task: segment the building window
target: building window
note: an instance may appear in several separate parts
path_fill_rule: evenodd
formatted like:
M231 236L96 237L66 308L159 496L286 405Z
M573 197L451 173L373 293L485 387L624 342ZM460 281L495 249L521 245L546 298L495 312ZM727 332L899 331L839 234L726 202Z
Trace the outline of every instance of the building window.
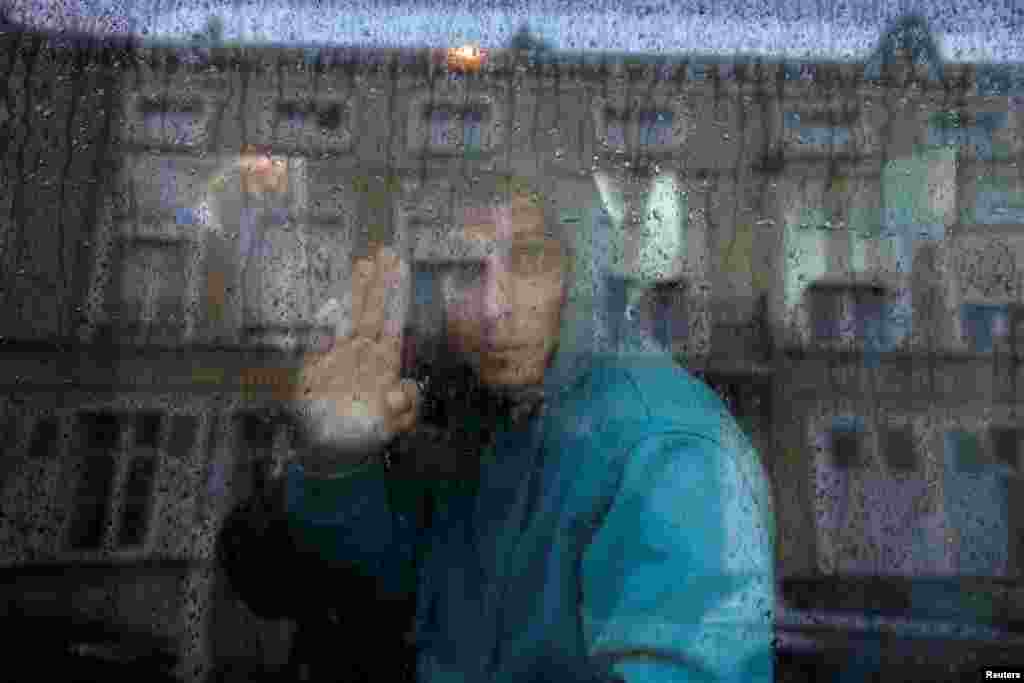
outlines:
M0 457L12 455L12 451L16 447L18 438L18 421L13 415L7 414L0 421ZM0 480L0 486L2 486L2 480Z
M626 145L626 119L613 110L607 109L604 114L604 123L607 146L617 149L623 149Z
M238 431L243 448L243 456L239 461L238 467L241 471L236 474L234 481L238 483L239 494L243 497L255 494L263 489L269 481L273 462L273 447L278 423L262 413L250 412L241 414L237 418Z
M833 421L829 435L831 456L834 467L843 470L856 469L863 466L863 459L862 446L864 431L862 420L856 419L848 419L838 418Z
M890 427L884 430L882 437L882 452L889 469L893 471L911 471L917 468L917 460L912 429L909 425L895 427Z
M1008 331L1009 323L1009 309L1008 305L964 304L961 308L961 317L963 334L966 340L969 350L979 353L990 353L993 349L993 340L997 337L1005 337Z
M451 113L445 108L435 108L430 115L430 143L432 147L445 147L452 144L451 140L452 136Z
M1008 119L1007 112L979 112L970 117L955 112L938 112L932 116L928 129L928 141L930 145L973 148L973 155L980 159L989 160L993 159L993 136L998 129L1006 127Z
M954 429L946 433L946 467L943 485L944 503L947 516L947 526L956 531L957 542L954 556L957 570L963 575L1005 576L1007 572L1011 537L1009 482L1003 467L998 466L976 432Z
M787 112L784 117L785 127L794 133L794 141L802 145L808 145L826 149L831 146L843 146L850 143L850 131L849 127L832 125L825 121L820 121L815 117L809 117L796 112Z
M645 333L652 337L664 348L671 350L675 341L683 341L687 338L689 329L689 310L688 310L685 284L677 282L658 282L646 289L637 305L639 322Z
M111 331L121 342L138 344L159 343L173 343L179 340L185 329L184 305L186 261L184 245L177 241L133 239L121 244L122 263L117 276L111 279Z
M59 430L59 423L57 417L47 417L38 422L34 431L29 449L29 457L33 459L50 459L56 457L57 453Z
M997 462L1008 467L1010 472L1016 473L1020 471L1020 443L1022 435L1022 430L1015 428L993 428L991 432L993 452Z
M71 550L95 550L101 546L110 518L115 476L119 461L125 466L125 478L121 492L121 515L115 526L117 547L130 548L143 546L150 526L153 503L155 474L157 470L162 418L159 412L148 411L134 415L134 437L126 454L119 456L119 445L123 428L128 424L121 417L108 413L83 413L78 416L77 437L78 458L83 468L73 498L73 515L68 532L68 545Z
M833 289L813 287L810 293L811 316L815 341L820 342L834 340L840 338L841 322L844 315L842 293Z
M194 444L198 426L198 418L190 415L179 415L172 418L168 448L168 453L170 457L181 459L187 459L190 455Z
M674 113L663 111L646 111L640 113L640 145L644 147L649 146L666 146L671 145Z
M160 200L162 209L167 210L174 209L179 197L179 192L177 178L176 164L173 160L162 159L159 164Z
M161 425L162 417L160 413L156 412L145 412L136 415L135 436L135 444L139 447L156 449L158 447L161 434Z
M101 545L108 520L115 467L115 457L120 431L120 423L116 415L105 413L91 413L78 416L78 441L82 472L73 498L74 512L69 531L69 545L74 550L96 549Z
M977 433L958 430L953 430L947 436L947 447L951 448L954 466L957 472L972 473L979 473L983 471L987 462Z
M302 133L307 121L307 108L301 104L293 102L279 103L277 108L278 116L279 134L286 136L290 140L295 140L297 136Z
M884 289L851 285L816 284L809 288L810 309L814 340L818 342L833 341L849 336L864 343L865 350L874 351L885 350L885 341L887 309Z
M171 145L192 146L201 140L202 131L203 104L197 99L174 100L176 99L156 98L143 98L138 105L148 140Z
M156 469L156 455L136 455L131 458L123 492L122 513L117 544L121 547L136 547L144 544L151 514L154 477Z
M464 112L463 131L464 132L463 139L466 153L470 155L479 154L482 150L481 136L483 115L479 110L469 109Z
M432 109L429 116L430 146L442 150L453 150L461 141L464 154L471 156L480 154L483 149L482 135L485 112L479 107L474 106L461 108L449 106L439 106Z
M341 125L342 112L340 104L332 104L320 107L317 113L317 121L320 128L330 131L337 131Z

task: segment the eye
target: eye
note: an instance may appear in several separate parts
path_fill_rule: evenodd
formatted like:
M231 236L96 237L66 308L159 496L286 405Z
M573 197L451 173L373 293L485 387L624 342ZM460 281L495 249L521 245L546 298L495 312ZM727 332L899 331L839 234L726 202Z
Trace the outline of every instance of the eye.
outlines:
M512 246L510 254L510 262L512 270L519 275L528 277L547 274L554 270L558 264L559 250L557 245L546 243L527 243Z

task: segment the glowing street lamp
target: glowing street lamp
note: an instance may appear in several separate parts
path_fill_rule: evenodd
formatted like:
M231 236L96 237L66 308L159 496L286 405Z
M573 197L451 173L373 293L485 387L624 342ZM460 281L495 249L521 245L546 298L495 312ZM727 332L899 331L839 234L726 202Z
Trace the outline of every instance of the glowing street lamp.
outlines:
M250 193L284 193L287 189L287 168L283 159L271 157L268 151L257 146L249 145L242 151L241 164L243 190Z
M487 61L488 56L487 50L471 45L467 45L459 48L449 48L447 51L447 63L449 70L461 72L477 72Z

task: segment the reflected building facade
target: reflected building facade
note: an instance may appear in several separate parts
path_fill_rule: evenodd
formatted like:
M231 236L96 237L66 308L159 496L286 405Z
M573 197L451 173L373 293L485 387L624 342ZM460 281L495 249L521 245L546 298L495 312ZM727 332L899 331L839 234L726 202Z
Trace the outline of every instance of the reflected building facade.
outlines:
M45 296L9 295L24 302L9 323L4 361L24 380L4 398L4 515L0 529L11 567L41 561L142 563L157 557L181 563L160 580L127 572L68 595L76 609L121 623L157 629L177 643L183 674L198 681L228 662L254 661L257 670L285 667L289 626L261 622L229 598L212 560L214 538L228 510L263 485L301 445L280 413L281 369L333 334L328 302L343 300L353 257L384 240L410 250L453 219L449 199L473 173L502 172L545 177L565 228L575 231L577 283L567 335L607 352L668 352L719 390L765 457L775 493L779 575L976 576L1019 580L1024 564L1017 373L1024 183L1017 169L1024 135L1013 79L970 65L918 65L899 53L874 76L866 63L723 62L694 56L684 60L493 51L479 73L454 74L438 53L276 48L192 50L133 46L96 60L106 99L70 90L8 98L23 109L62 101L73 125L98 126L87 164L73 145L63 158L64 216L76 216L82 227L76 236L67 218L36 222L89 246L78 265L41 269L32 293L67 274L79 284L61 291L64 325L28 327L27 320L44 320ZM247 192L238 151L250 144L268 152L283 180L274 192ZM73 54L36 36L49 67L8 49L9 71L43 83ZM0 121L14 141L42 135L13 113ZM33 153L10 143L6 181L13 182L12 159ZM50 257L37 242L24 267ZM22 207L45 203L25 193Z

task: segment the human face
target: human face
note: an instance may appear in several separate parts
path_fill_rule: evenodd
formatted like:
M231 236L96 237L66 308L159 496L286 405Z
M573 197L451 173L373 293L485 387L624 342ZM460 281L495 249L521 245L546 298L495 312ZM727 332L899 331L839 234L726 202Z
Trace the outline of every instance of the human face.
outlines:
M483 384L493 387L521 387L539 384L557 347L565 289L567 258L560 240L544 234L543 211L525 201L513 201L511 205L487 211L466 210L457 239L463 243L468 256L442 278L444 294L447 332L450 343L473 367Z

